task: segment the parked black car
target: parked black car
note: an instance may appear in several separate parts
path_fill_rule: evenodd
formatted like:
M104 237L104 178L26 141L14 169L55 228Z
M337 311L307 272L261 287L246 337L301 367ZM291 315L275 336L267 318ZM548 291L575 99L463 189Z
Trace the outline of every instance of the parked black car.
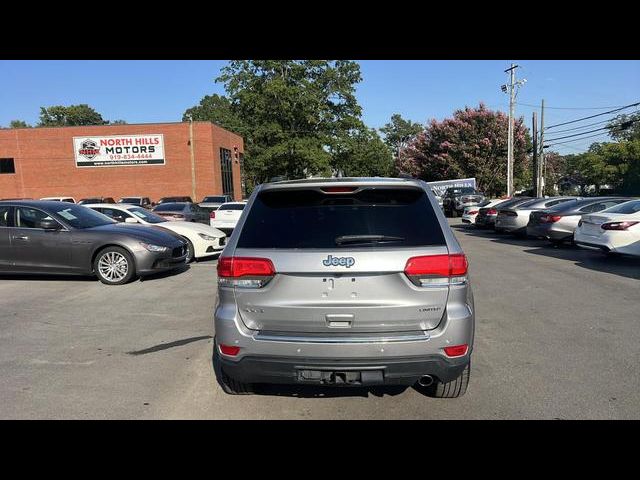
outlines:
M187 246L180 236L159 227L119 224L106 216L82 206L52 201L0 201L0 273L50 273L96 275L101 282L112 285L124 284L137 277L175 268L186 263Z
M149 209L153 206L151 201L149 197L134 197L123 197L116 203L134 205Z
M203 223L208 225L210 216L209 211L199 206L198 204L186 202L173 202L171 203L162 203L153 208L153 212L170 221L182 221Z
M465 207L474 206L485 200L484 194L471 187L449 187L445 192L443 199L443 208L446 216L455 217L463 214Z
M191 197L187 196L173 196L171 197L163 197L157 202L157 206L158 205L165 203L169 203L184 202L193 203Z
M84 198L77 202L77 204L81 205L85 204L102 203L116 204L115 200L111 197L91 197L87 198Z

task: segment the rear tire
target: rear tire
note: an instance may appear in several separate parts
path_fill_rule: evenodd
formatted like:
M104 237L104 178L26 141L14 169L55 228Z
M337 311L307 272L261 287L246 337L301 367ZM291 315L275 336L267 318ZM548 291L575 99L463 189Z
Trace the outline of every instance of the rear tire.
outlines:
M135 264L133 258L129 252L123 248L112 246L105 248L98 253L94 259L93 268L95 274L102 283L109 285L122 285L127 283L133 279L136 275L135 270Z
M459 377L449 382L445 383L438 381L426 388L427 395L436 398L457 398L463 396L466 392L470 377L470 362L469 362Z
M225 393L231 395L247 395L253 393L253 384L247 383L239 382L226 374L222 368L216 340L214 338L214 353L213 357L214 371L217 378L218 382Z

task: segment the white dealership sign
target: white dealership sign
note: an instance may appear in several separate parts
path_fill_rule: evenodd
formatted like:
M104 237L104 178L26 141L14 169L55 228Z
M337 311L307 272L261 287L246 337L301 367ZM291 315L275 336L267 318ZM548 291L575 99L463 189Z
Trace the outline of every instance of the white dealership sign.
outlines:
M78 167L99 167L122 166L151 165L165 165L163 134L149 134L144 135L91 136L74 137L73 142L76 165Z
M467 187L476 188L476 178L466 178L464 179L457 179L441 181L427 182L436 195L443 196L445 193L447 188L453 187L462 188Z

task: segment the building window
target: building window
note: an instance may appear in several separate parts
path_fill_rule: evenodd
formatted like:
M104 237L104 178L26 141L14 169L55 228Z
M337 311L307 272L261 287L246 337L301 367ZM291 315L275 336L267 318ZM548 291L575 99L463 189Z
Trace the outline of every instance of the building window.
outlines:
M232 157L230 149L220 148L220 155L223 195L228 195L233 198L234 196L233 182L232 161Z
M246 186L246 181L244 165L244 154L240 152L239 156L239 160L241 176L241 191L244 199L246 196L247 191Z
M15 168L14 159L12 158L0 158L0 174L14 174L15 172Z

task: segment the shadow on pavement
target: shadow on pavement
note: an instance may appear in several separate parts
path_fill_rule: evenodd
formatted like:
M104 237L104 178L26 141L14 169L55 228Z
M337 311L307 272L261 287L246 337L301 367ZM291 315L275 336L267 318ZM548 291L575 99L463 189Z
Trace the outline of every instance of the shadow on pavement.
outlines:
M179 346L181 346L198 341L206 339L210 339L214 337L208 335L203 336L193 337L188 338L160 344L144 349L135 351L125 352L129 355L137 356L156 352Z
M254 395L275 396L281 396L303 398L328 398L351 397L358 397L367 398L371 395L378 397L382 397L386 395L395 396L403 393L409 387L405 386L354 387L326 387L310 385L294 385L263 384L255 386Z
M484 230L473 227L466 227L462 225L452 225L452 228L467 235L484 238L495 243L501 243L533 248L524 248L523 252L531 254L546 256L572 262L579 267L612 274L633 279L640 279L640 257L609 255L596 251L577 247L570 244L564 244L560 246L556 246L545 240L513 236L505 233L498 233L492 230Z
M190 266L187 264L181 266L174 269L149 275L144 276L139 278L139 281L145 282L163 279L166 278L178 275L187 271L190 269Z

